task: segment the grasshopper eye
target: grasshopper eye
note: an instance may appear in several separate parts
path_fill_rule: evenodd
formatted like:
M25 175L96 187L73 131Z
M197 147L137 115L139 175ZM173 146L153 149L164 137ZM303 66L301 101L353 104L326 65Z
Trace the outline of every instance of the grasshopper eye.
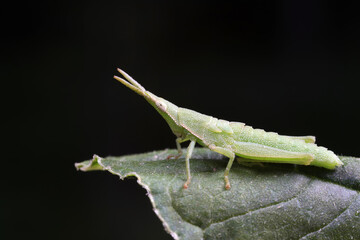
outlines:
M156 106L161 110L165 112L167 107L165 103L161 102L156 102Z

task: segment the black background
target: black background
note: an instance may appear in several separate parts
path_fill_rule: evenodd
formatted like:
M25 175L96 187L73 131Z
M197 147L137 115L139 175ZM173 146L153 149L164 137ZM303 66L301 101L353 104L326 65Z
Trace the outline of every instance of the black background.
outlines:
M124 69L148 90L180 106L223 119L244 122L255 127L288 135L316 135L318 143L341 155L359 156L359 100L357 83L360 75L359 17L355 4L332 1L235 1L120 1L58 1L16 3L1 6L2 41L1 66L3 122L2 173L1 221L0 234L8 239L30 238L45 239L151 239L170 239L152 210L145 191L132 179L121 181L117 177L105 172L82 173L75 170L74 163L89 159L95 153L101 156L130 154L175 147L175 138L162 118L140 97L112 79L117 67Z

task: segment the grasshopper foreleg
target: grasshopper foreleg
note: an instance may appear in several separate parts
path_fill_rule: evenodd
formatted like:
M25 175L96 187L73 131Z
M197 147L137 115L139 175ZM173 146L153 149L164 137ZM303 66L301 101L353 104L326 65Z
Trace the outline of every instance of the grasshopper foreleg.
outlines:
M174 155L170 155L166 158L168 159L166 160L174 158L175 159L177 159L182 155L182 151L180 143L185 141L181 138L177 138L176 140L176 144L178 152L178 154Z
M193 151L196 141L192 140L191 141L191 142L188 147L185 161L186 165L187 180L184 184L184 189L187 189L189 184L190 184L191 180L190 167L190 163L189 161Z

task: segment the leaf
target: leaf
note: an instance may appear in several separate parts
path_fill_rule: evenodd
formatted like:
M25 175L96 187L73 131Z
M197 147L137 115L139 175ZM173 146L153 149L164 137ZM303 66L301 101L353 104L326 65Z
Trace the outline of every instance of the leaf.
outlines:
M335 170L329 170L322 168L284 164L264 164L256 166L246 166L235 163L230 172L231 190L225 190L223 176L227 161L224 157L207 149L196 148L190 161L192 176L192 181L188 189L183 189L183 185L186 179L184 157L174 160L165 160L168 155L175 154L177 150L166 150L127 156L102 158L95 155L92 160L76 164L76 168L83 171L100 170L106 170L123 178L135 175L139 184L146 189L155 212L161 220L166 230L175 239L355 239L360 239L360 159L351 157L340 157L345 165Z

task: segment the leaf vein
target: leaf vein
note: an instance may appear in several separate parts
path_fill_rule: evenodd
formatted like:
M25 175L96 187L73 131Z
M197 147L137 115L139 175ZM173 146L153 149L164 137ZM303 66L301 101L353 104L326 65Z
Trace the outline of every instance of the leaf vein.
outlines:
M351 207L359 196L360 194L357 194L348 206L337 216L331 221L327 224L319 229L306 234L302 237L299 239L303 239L309 235L314 234L321 231L335 221L345 212Z
M278 202L274 202L264 206L257 208L251 210L237 215L232 216L217 222L214 222L210 224L203 229L204 231L212 225L215 224L224 222L229 220L233 218L244 216L248 214L251 214L257 211L258 211L271 207L281 204L289 202L295 199L300 195L308 190L310 185L314 180L315 179L310 179L307 184L306 188L305 188L301 190L292 197L286 200Z

